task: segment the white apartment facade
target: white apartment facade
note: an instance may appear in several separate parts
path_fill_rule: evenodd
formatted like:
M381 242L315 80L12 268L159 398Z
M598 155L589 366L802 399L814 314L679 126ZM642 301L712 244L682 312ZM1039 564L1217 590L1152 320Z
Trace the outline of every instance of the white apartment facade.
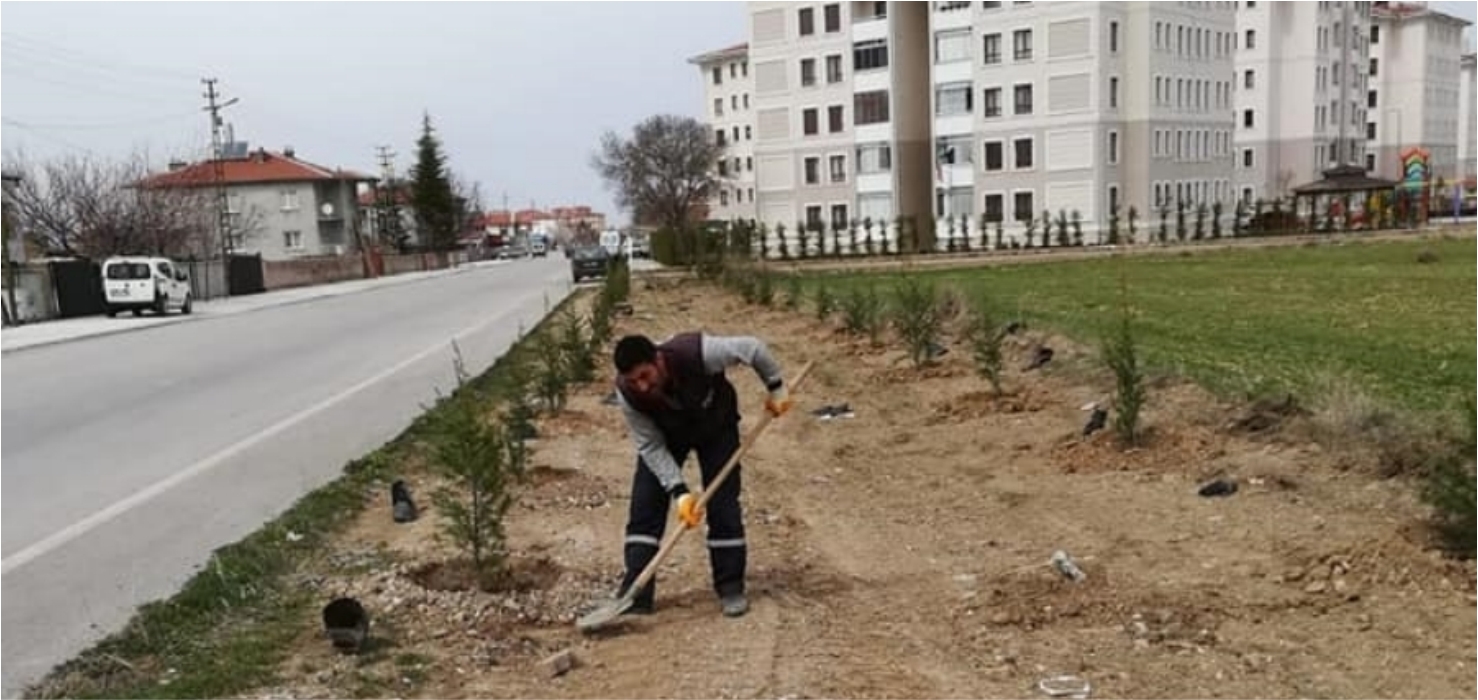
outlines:
M706 122L713 131L715 141L724 147L724 155L717 166L721 185L709 202L709 219L726 221L754 219L757 215L755 185L753 83L751 76L747 44L740 44L691 58L689 62L699 67L703 79L705 98L703 103Z
M1461 179L1468 180L1478 178L1478 105L1474 105L1478 98L1478 72L1475 72L1475 54L1469 53L1462 56L1460 65L1458 157Z
M1234 10L1232 2L1098 3L934 2L931 16L933 144L937 161L932 179L936 215L1002 224L1014 236L1032 219L1076 212L1089 232L1103 229L1116 209L1122 221L1134 207L1142 236L1153 211L1181 200L1189 207L1231 202L1231 84Z
M1372 141L1365 166L1379 177L1403 180L1401 152L1417 146L1430 152L1431 177L1452 181L1459 176L1459 131L1461 92L1462 33L1470 22L1430 9L1423 4L1375 2L1369 30L1370 61L1372 77L1367 95L1368 133Z
M927 216L929 207L926 177L928 158L926 7L917 3L851 2L814 3L750 2L750 58L754 81L757 218L771 228L830 230L846 227L853 220L889 221L899 216Z
M1318 2L1239 2L1237 13L1235 84L1237 117L1235 166L1238 195L1246 201L1279 199L1291 196L1291 188L1319 180L1324 171L1337 165L1364 165L1367 139L1366 99L1369 68L1378 68L1378 62L1368 60L1368 28L1371 10L1370 2Z

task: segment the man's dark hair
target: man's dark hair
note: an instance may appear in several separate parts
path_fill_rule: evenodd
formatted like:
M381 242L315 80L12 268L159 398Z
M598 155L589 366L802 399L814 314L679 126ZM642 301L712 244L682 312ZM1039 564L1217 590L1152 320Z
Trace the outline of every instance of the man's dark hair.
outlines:
M650 339L643 335L629 335L620 339L616 345L614 352L614 362L618 373L625 374L640 365L656 361L657 348Z

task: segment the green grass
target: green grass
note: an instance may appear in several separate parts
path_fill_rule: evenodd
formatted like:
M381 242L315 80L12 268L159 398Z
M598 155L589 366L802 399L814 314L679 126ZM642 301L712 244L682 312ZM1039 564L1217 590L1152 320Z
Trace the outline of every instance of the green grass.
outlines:
M1088 345L1096 345L1115 317L1120 274L1127 280L1131 305L1137 313L1135 331L1148 367L1191 378L1226 396L1255 396L1287 391L1308 397L1330 378L1352 382L1379 401L1416 412L1448 411L1475 386L1475 244L1471 238L1205 252L1188 256L1125 256L1121 258L923 272L938 282L989 295L1003 311L1036 326L1052 328ZM883 275L812 275L807 283L843 287ZM1436 252L1438 262L1419 265L1416 254L1425 248Z
M440 403L426 411L395 439L368 455L347 465L341 477L297 501L287 512L244 539L216 550L207 564L172 597L142 606L125 628L57 668L23 694L27 697L125 698L196 698L234 695L273 684L294 640L318 619L318 608L327 601L320 595L293 583L294 574L313 561L326 543L366 507L366 491L384 492L393 476L420 452ZM573 294L483 374L471 380L463 390L480 394L491 407L508 389L508 366L533 356L533 339L551 326L561 310L579 297ZM354 692L383 696L383 689L367 681ZM303 537L288 543L288 531Z

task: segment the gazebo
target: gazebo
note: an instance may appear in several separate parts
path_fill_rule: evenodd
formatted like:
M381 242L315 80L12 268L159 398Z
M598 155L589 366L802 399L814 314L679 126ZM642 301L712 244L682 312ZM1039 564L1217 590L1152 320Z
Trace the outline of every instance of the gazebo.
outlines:
M1352 196L1358 195L1362 209L1372 193L1390 193L1401 184L1396 181L1372 177L1362 167L1354 165L1340 165L1323 171L1321 180L1293 188L1294 198L1294 214L1300 216L1307 209L1309 230L1314 229L1319 217L1326 212L1330 204L1337 202L1348 218L1351 208Z

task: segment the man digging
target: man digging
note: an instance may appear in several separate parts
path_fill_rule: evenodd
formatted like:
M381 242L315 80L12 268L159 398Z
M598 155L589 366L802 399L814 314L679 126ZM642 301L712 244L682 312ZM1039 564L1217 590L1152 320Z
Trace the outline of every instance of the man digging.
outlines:
M687 528L696 527L705 516L682 476L681 466L690 452L696 451L705 487L740 447L738 396L724 372L739 363L753 368L770 393L765 409L777 418L793 406L778 363L760 339L744 336L717 336L695 333L678 334L658 346L642 334L622 337L614 350L618 402L638 452L624 545L625 573L621 589L623 596L658 552L665 527L670 502L676 500L679 521ZM747 553L740 497L740 468L736 467L709 501L706 515L713 584L724 616L739 617L749 610L744 588ZM655 578L635 594L629 613L648 614L654 610Z

